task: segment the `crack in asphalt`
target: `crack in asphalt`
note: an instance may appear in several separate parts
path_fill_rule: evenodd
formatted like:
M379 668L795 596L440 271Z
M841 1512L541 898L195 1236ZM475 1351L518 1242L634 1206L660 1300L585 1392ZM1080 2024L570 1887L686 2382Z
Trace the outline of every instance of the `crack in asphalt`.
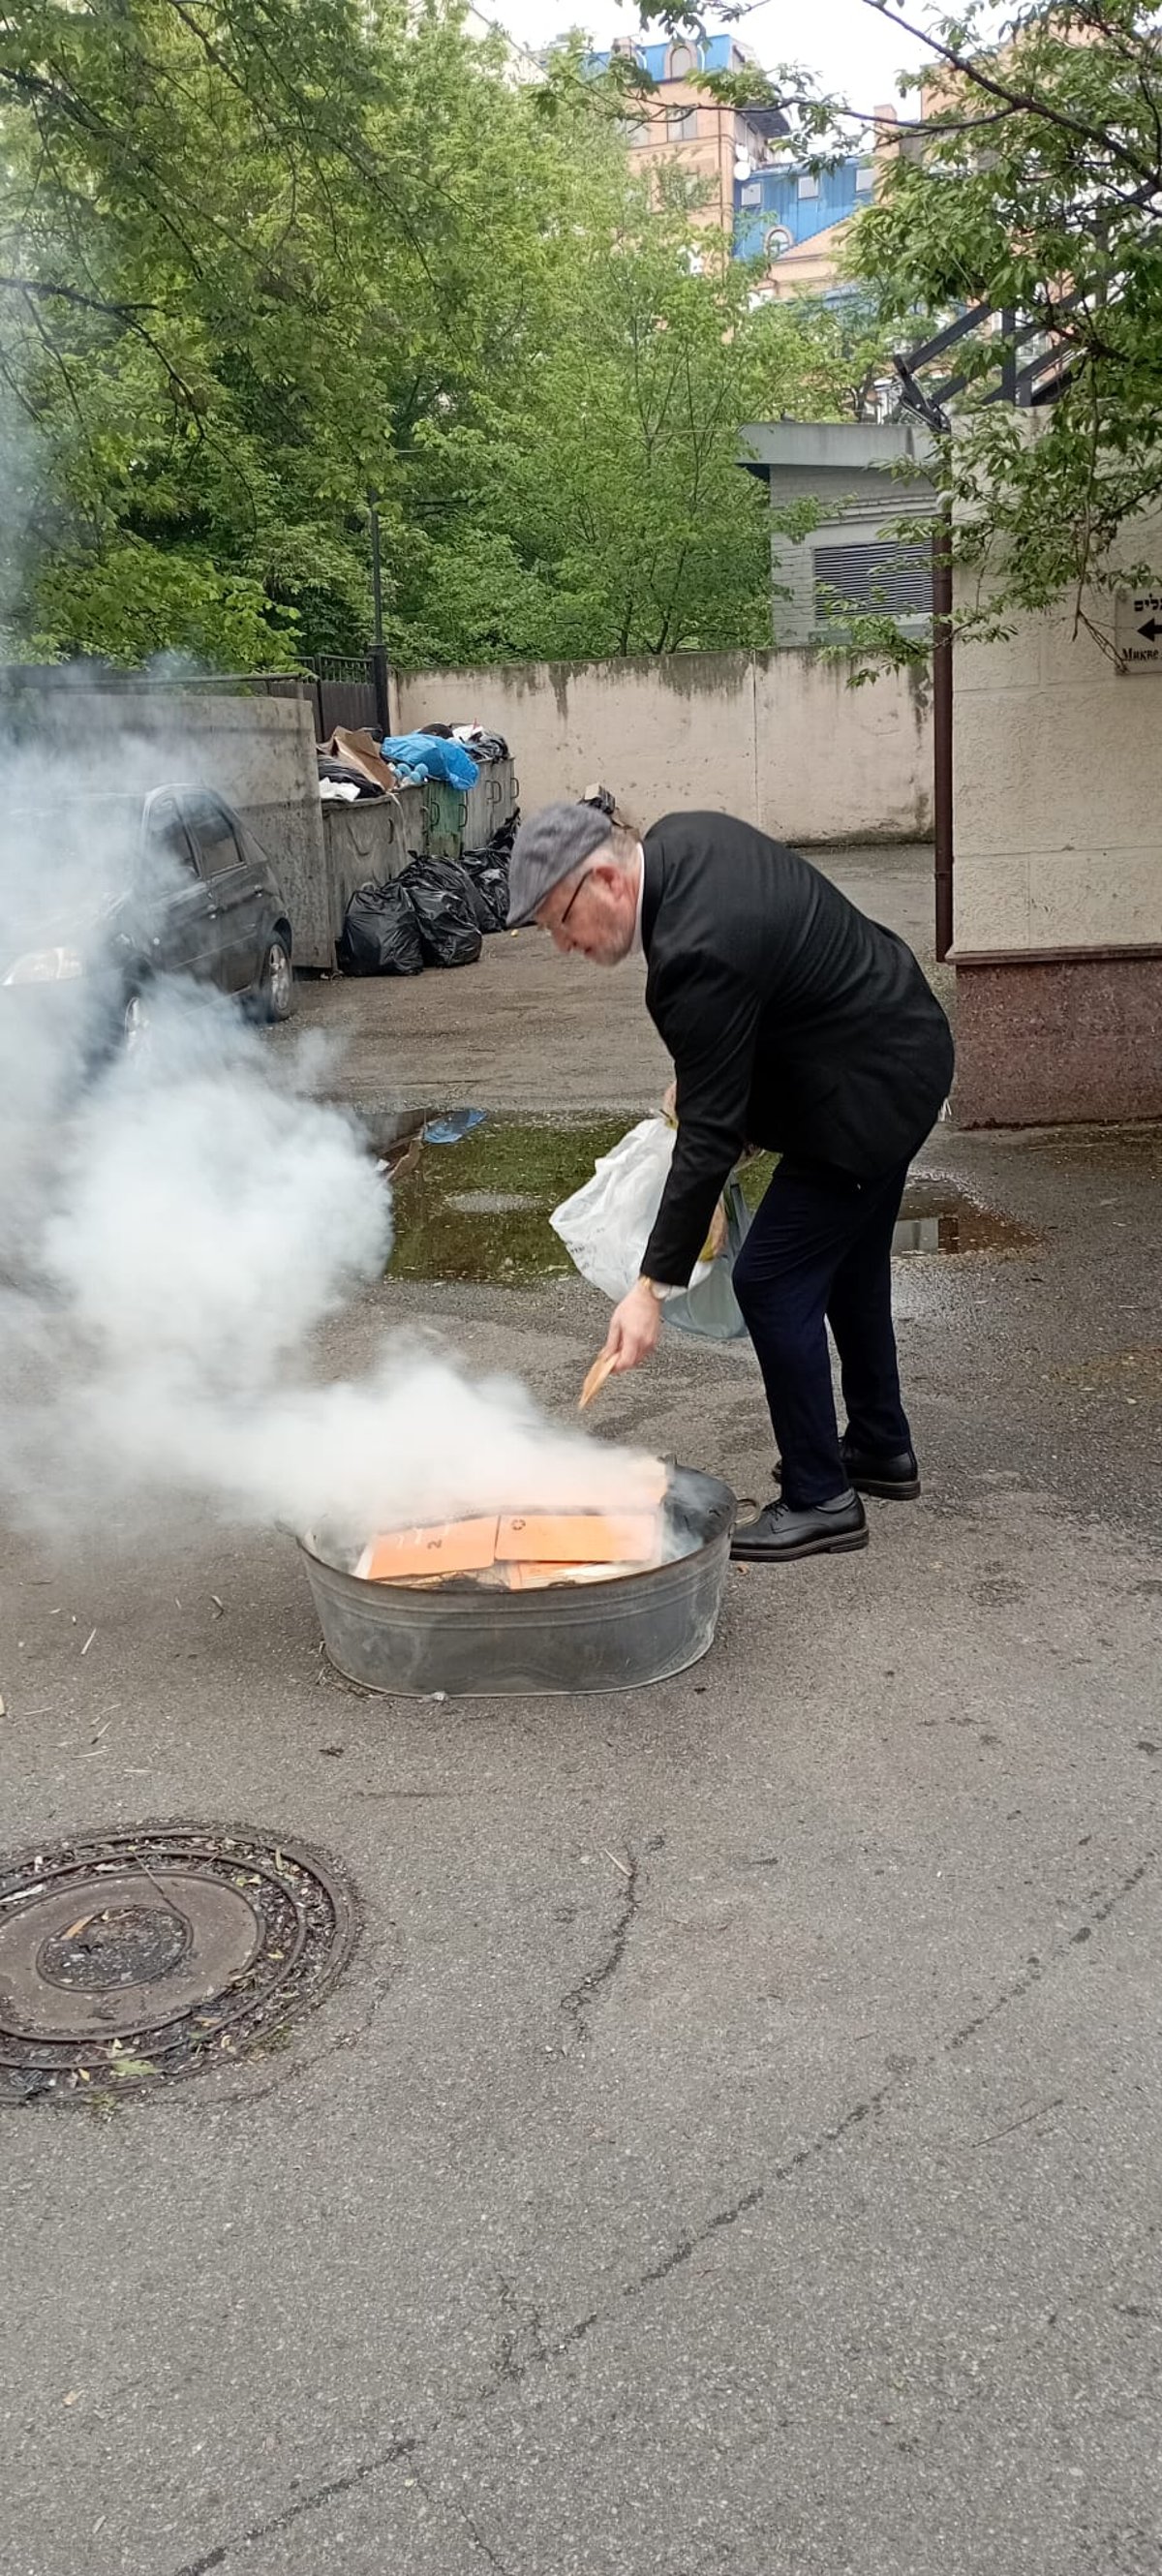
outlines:
M1026 1995L1050 1967L1062 1964L1082 1931L1103 1925L1155 1867L1158 1853L1152 1850L1105 1895L1090 1902L1081 1924L1064 1937L1045 1963L1032 1959L981 2012L937 2043L922 2060L906 2063L840 2117L789 2154L764 2179L718 2210L619 2290L621 2305L637 2300L690 2262L696 2253L872 2119L919 2074L954 2053ZM538 2310L527 2311L532 2330L522 2355L520 2333L501 2336L496 2374L423 2428L401 2437L268 2519L173 2571L173 2576L210 2576L242 2551L281 2532L302 2517L347 2494L385 2469L406 2458L507 2390L521 2385L532 2371L556 2362L617 2316L618 2306L611 2304L580 2317L551 2343L543 2339ZM635 1859L608 1958L579 1985L576 1996L585 1998L608 1983L619 1964L636 1910L637 1864ZM475 2545L502 2576L509 2574L460 2504L456 2505ZM502 2280L502 2309L520 2314L516 2293Z
M474 2547L499 2576L510 2576L510 2571L481 2531L470 2513L459 2498L455 2496L442 2499L433 2494L432 2488L417 2466L413 2462L412 2477L429 2503L436 2509L444 2501L460 2518Z
M497 2339L497 2370L500 2378L518 2382L524 2373L520 2358L522 2344L527 2343L532 2361L544 2360L546 2353L541 2312L535 2304L522 2305L514 2285L501 2275L499 2282L501 2314L505 2320Z
M209 2576L241 2551L282 2533L299 2519L348 2494L387 2467L411 2455L421 2440L429 2439L438 2426L433 2424L426 2433L402 2436L351 2469L331 2479L279 2512L177 2569L174 2576Z
M640 1865L636 1854L631 1849L622 1901L613 1928L609 1949L601 1961L582 1978L577 1986L561 1999L561 2010L571 2019L576 2040L583 2042L591 2036L586 2010L612 1981L621 1965L639 1904Z
M934 2054L955 2053L1015 2002L1021 2000L1044 1976L1047 1965L1035 1956L1029 1959L1025 1967L989 2004L963 2024ZM1050 1952L1049 1965L1058 1965L1066 1947L1086 1942L1091 1936L1093 1929L1106 1921L1118 1906L1143 1880L1157 1858L1152 1849L1106 1896L1091 1903L1082 1922L1057 1952Z

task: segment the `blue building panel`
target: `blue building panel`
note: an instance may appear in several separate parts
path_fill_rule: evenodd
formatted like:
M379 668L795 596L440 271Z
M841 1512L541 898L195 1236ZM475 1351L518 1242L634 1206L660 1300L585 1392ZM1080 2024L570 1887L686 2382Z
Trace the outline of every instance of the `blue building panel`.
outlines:
M678 37L665 43L634 45L634 52L637 59L653 80L660 83L668 78L668 65L672 43L685 46L692 55L698 68L706 72L728 71L731 67L733 47L730 36L720 34L704 39ZM608 54L601 54L594 58L603 64L609 60Z
M735 182L736 254L743 258L768 258L768 240L772 233L782 237L781 247L797 247L834 225L852 217L870 198L857 184L862 165L855 157L819 174L812 193L802 193L801 180L806 174L780 166L756 172L749 180Z

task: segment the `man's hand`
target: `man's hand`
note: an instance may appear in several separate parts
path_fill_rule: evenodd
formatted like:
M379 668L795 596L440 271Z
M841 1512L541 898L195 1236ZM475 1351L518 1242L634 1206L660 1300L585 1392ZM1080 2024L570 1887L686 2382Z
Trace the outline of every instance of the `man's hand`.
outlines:
M662 1320L660 1304L649 1281L641 1278L614 1311L602 1356L612 1356L614 1374L632 1370L651 1354L659 1338Z

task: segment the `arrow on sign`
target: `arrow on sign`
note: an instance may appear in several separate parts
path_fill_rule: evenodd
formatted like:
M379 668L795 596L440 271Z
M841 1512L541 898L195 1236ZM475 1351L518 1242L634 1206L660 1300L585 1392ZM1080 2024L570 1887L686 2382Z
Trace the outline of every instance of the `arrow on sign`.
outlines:
M1152 643L1162 635L1162 624L1152 617L1149 621L1139 627L1138 632Z

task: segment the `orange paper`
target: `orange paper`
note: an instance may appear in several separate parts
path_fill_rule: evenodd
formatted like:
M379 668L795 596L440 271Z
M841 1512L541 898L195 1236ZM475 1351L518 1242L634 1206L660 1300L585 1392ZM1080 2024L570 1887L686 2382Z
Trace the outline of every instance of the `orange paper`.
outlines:
M453 1574L480 1571L492 1565L497 1553L498 1519L494 1516L382 1534L370 1542L356 1568L357 1575L369 1581L405 1581L425 1577L442 1578Z
M629 1513L595 1512L589 1513L512 1516L500 1519L496 1548L498 1559L526 1564L546 1563L560 1567L604 1563L645 1563L657 1556L660 1536L657 1515L651 1512Z
M597 1584L638 1572L640 1568L637 1564L598 1562L590 1560L582 1564L524 1563L510 1563L503 1568L508 1588L514 1591L537 1590L559 1585Z

